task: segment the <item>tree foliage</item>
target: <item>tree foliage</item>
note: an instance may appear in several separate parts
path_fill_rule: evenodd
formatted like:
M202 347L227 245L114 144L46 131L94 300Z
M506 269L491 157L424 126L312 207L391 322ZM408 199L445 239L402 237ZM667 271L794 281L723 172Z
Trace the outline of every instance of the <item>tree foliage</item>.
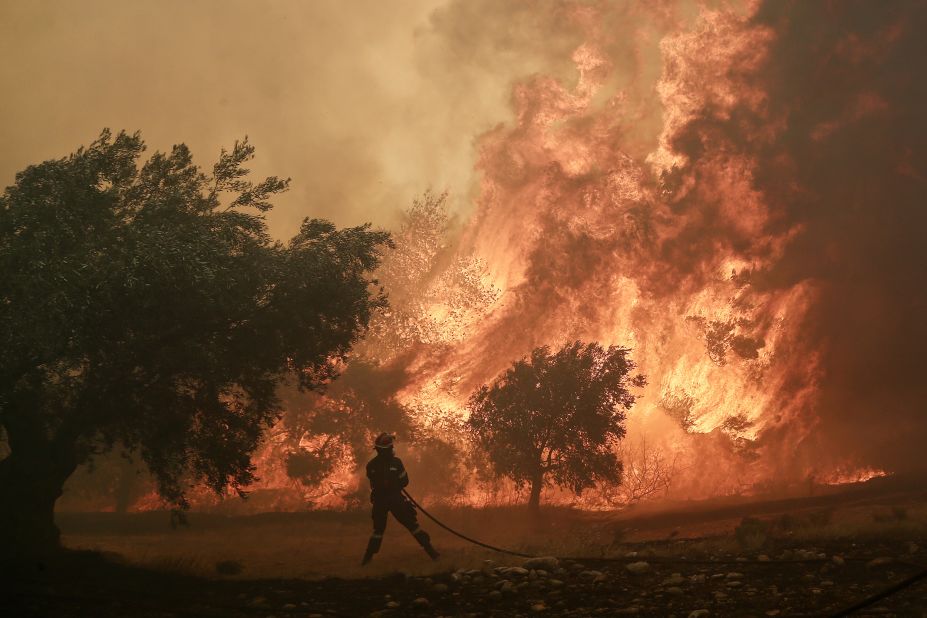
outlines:
M468 429L478 447L484 449L496 474L511 478L518 486L531 485L530 506L538 507L542 486L551 483L578 493L600 481L619 482L622 468L615 447L624 434L625 412L631 408L635 400L630 388L645 384L643 376L630 376L635 367L627 348L574 341L554 353L546 346L534 349L528 358L518 360L491 385L482 387L470 397Z
M0 419L12 451L0 464L3 517L17 519L9 510L45 502L80 462L119 443L139 453L156 478L162 495L182 505L187 484L197 479L218 492L247 485L254 477L250 456L262 432L279 414L275 387L284 376L292 376L301 389L316 389L336 377L338 365L366 328L373 312L387 303L372 277L390 237L365 226L339 230L325 220L305 220L296 236L286 244L271 241L262 215L289 182L272 176L254 184L245 165L255 151L245 139L222 153L209 175L194 164L189 149L181 144L138 165L145 146L139 135L104 131L98 140L67 157L27 167L0 197ZM48 479L44 499L22 485L23 476Z

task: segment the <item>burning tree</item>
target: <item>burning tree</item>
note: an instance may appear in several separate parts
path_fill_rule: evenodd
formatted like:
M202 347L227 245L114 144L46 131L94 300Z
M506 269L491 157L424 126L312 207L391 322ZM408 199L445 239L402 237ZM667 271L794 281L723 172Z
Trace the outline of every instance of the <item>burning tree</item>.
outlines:
M624 435L625 412L633 405L635 398L630 389L646 384L643 375L630 376L635 367L627 348L575 341L554 352L545 346L534 349L528 358L517 361L491 385L482 387L470 397L468 428L477 445L485 450L496 475L510 477L518 486L530 485L529 507L539 508L541 490L548 483L567 488L577 494L601 481L620 482L622 466L614 448Z
M27 167L0 198L0 420L11 452L0 462L0 544L7 550L55 549L59 542L52 511L65 481L81 463L120 444L138 453L156 478L161 495L183 508L189 484L202 481L215 492L239 491L253 480L252 453L263 431L278 417L277 384L288 375L303 389L313 389L337 376L336 367L369 323L372 311L386 303L382 290L373 292L371 276L390 237L367 226L339 230L324 220L305 220L296 236L285 245L270 240L262 214L272 208L269 199L286 188L288 181L272 177L255 184L246 179L253 148L245 141L222 153L209 175L198 169L184 144L137 164L145 145L139 136L104 132L97 141L67 157Z
M401 441L415 446L402 456L419 489L441 473L442 480L424 491L447 495L453 493L458 444L456 428L442 427L450 420L439 414L442 423L428 423L428 413L421 405L402 403L396 394L413 379L407 365L430 353L439 354L465 335L468 327L482 316L498 295L498 291L486 282L486 267L479 259L456 253L453 222L449 213L447 194L427 191L401 213L401 223L393 235L394 245L386 251L374 276L389 291L389 306L373 314L368 331L351 352L351 357L339 380L323 393L285 393L285 412L278 428L282 440L270 446L269 462L286 461L286 474L308 488L317 487L347 459L361 464L369 455L373 438L383 428L397 434ZM362 494L366 493L366 481L360 484Z

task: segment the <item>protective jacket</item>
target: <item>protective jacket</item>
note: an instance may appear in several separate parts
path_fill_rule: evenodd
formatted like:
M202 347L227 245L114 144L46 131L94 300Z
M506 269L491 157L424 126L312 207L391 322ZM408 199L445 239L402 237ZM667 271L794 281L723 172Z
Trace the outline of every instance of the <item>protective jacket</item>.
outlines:
M400 495L402 489L406 487L409 483L408 475L401 460L391 453L380 453L369 461L366 467L366 473L371 485L371 502L376 502L394 499Z

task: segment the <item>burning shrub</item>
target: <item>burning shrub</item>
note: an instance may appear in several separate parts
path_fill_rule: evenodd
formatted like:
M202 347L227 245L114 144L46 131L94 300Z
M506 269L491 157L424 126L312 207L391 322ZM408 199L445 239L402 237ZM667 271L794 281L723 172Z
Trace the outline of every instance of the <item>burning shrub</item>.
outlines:
M664 396L660 403L661 406L668 416L677 422L684 431L688 432L693 428L695 421L693 409L695 401L693 397L684 392L675 392Z

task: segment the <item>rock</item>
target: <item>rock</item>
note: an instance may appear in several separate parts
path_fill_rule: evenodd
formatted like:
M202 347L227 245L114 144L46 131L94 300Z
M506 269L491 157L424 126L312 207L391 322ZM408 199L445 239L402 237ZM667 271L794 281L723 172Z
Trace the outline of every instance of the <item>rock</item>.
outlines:
M698 609L690 612L687 618L702 618L710 615L709 609Z
M645 561L636 561L638 562L633 562L626 565L626 569L630 572L634 574L643 574L648 573L652 570L650 564Z
M535 572L539 578L547 578L549 574L547 570L541 569L537 569Z
M514 592L514 584L510 581L504 581L500 587L500 592L507 593Z
M692 583L701 584L705 583L707 578L705 574L695 574L691 576L690 575L689 579Z
M630 551L632 552L627 552L625 555L626 558L635 558L638 556L638 552L634 551Z
M488 575L490 571L492 571L495 566L495 562L492 560L484 560L481 570L483 573Z
M764 613L768 616L776 616L780 615L781 611L777 609L773 609L766 612Z
M769 556L764 554L761 554L757 556L757 560L760 562L767 562L771 561Z
M733 581L729 581L726 583L727 587L734 588L738 587L742 585L742 582L735 580L731 580Z
M501 574L508 576L526 576L529 574L529 570L522 567L513 566L515 567L508 567L503 570Z
M433 590L438 593L442 593L447 592L449 588L447 584L442 583L438 583L433 586Z
M550 556L545 556L541 557L537 557L526 560L522 565L525 569L542 569L548 571L553 571L559 567L560 562L556 557Z
M533 569L529 571L528 576L528 580L531 581L536 581L538 578L537 571Z
M420 608L428 607L430 603L428 599L424 597L418 597L412 601L412 606Z
M602 583L608 581L608 576L602 572L593 579L593 583Z
M836 555L832 557L832 561L835 565L839 566L843 566L845 565L845 561L843 557Z
M548 585L554 588L558 588L564 585L564 583L562 580L554 579L549 579L547 583L548 583Z
M920 548L919 548L918 544L914 543L915 542L910 542L908 546L908 553L913 555L918 553Z
M663 586L679 586L686 582L686 579L679 573L673 573L669 578L665 579L662 583Z
M548 609L545 603L543 602L539 602L532 605L531 606L531 610L535 612L542 612L547 610Z
M251 606L259 606L264 605L268 602L267 601L266 597L261 596L257 596L252 599L250 603Z
M400 607L399 603L395 601L390 601L385 604L386 608L392 609L396 609Z
M489 592L488 597L493 599L497 599L501 597L502 593L501 592L497 590L492 590L494 591Z
M635 615L639 614L640 610L638 607L631 606L626 608L617 609L612 612L615 615Z
M602 572L594 570L586 570L579 573L578 577L582 579L589 579L594 580L598 577L603 575Z
M678 596L683 594L683 589L679 587L675 586L671 586L671 587L666 588L666 593L674 596Z
M730 572L726 574L725 578L729 580L740 579L741 579L745 576L741 573L737 572Z
M819 559L819 553L809 550L799 549L793 552L794 559L801 560L814 560Z
M866 565L867 568L876 568L884 566L892 563L892 558L888 557L879 557L869 561Z
M293 610L297 609L297 605L293 603L287 603L282 606L283 611L284 610Z

